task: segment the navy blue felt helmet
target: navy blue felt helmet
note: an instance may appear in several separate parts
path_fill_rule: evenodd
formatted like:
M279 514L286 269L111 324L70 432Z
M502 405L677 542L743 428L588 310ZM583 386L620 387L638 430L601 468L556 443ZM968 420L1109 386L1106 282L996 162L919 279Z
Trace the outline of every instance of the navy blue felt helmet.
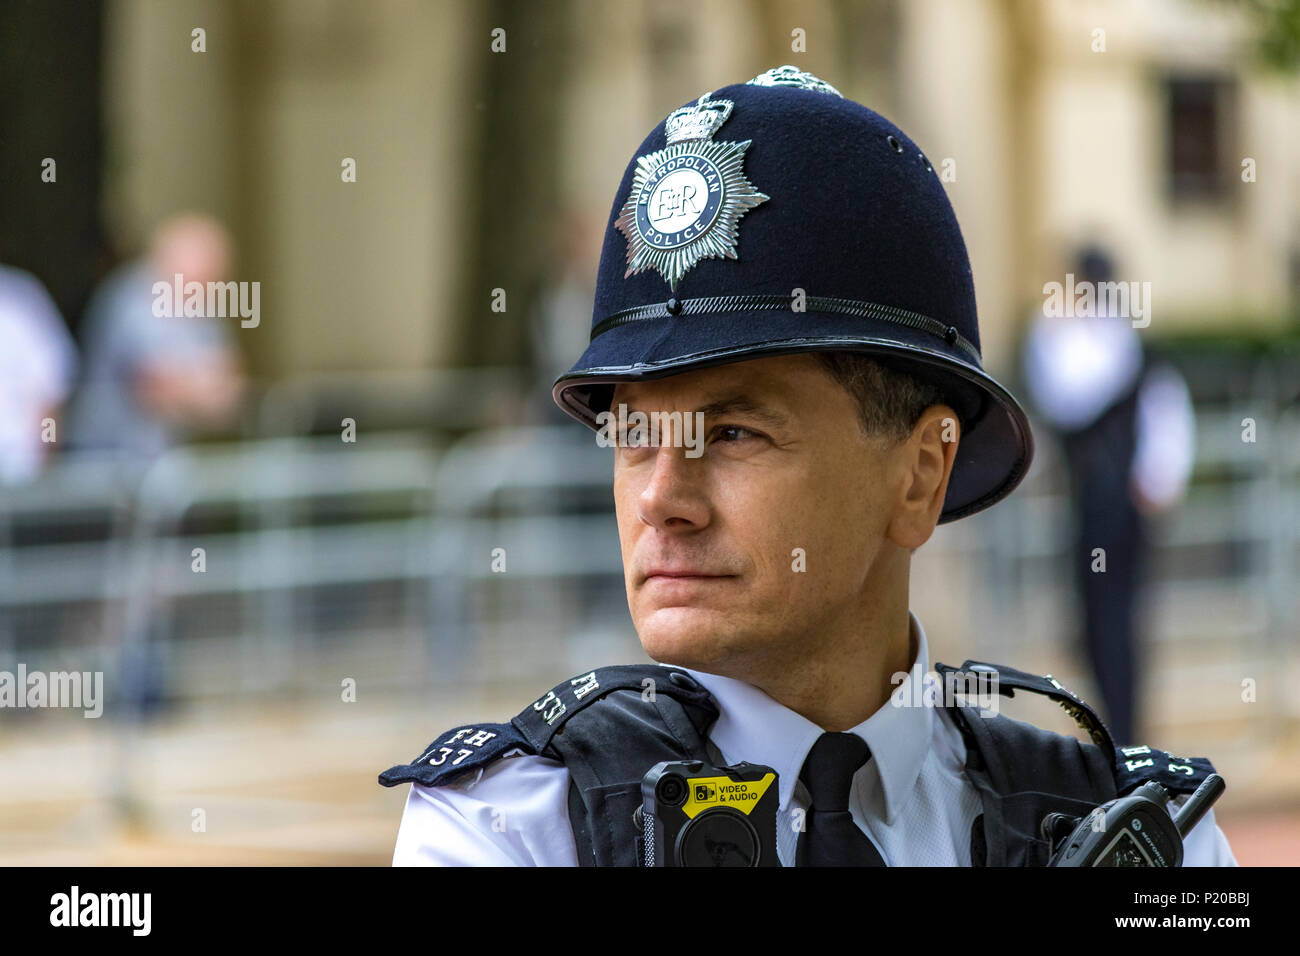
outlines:
M1032 458L1033 442L1028 419L1015 398L983 370L972 275L959 225L937 174L920 149L899 128L812 75L787 66L706 94L674 112L644 140L621 181L607 226L598 274L590 342L582 357L554 384L553 397L565 412L594 428L617 382L656 379L695 369L790 353L824 350L856 350L940 387L962 422L961 437L940 523L964 517L1000 501L1023 479Z

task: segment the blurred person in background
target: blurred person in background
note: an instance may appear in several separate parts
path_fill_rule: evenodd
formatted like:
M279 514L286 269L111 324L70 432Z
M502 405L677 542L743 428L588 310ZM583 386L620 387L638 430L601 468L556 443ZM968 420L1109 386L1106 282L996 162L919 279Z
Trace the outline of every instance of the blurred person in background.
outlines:
M242 372L225 319L211 315L158 314L153 283L164 282L170 286L178 275L184 284L217 282L229 278L233 252L231 239L224 226L210 217L185 213L162 222L155 231L147 257L124 264L105 278L94 294L87 309L84 328L85 374L73 407L71 444L79 450L112 452L135 458L152 459L196 430L227 424L237 410L242 388Z
M210 217L189 213L165 220L155 230L146 257L121 265L104 279L92 296L84 320L84 373L69 415L70 447L75 453L114 457L119 464L142 467L202 429L226 426L237 412L243 388L241 367L225 317L214 314L211 296L203 295L203 307L193 311L175 300L195 282L205 290L229 278L233 256L232 240L224 226ZM153 614L127 623L118 647L117 680L123 715L149 717L162 705L167 683L166 644L156 639Z
M1058 318L1041 309L1033 321L1025 346L1025 378L1029 397L1062 450L1069 477L1074 523L1072 550L1074 580L1081 605L1083 638L1106 713L1118 744L1136 741L1136 692L1139 678L1142 601L1151 535L1150 519L1172 508L1182 498L1192 467L1194 452L1194 413L1185 382L1170 364L1152 360L1129 316L1110 314L1106 295L1097 293L1095 310L1068 310ZM1075 288L1114 281L1110 256L1093 245L1081 251L1075 270ZM1104 573L1100 564L1096 549L1104 549Z
M0 485L14 485L27 482L38 476L50 449L58 440L58 421L47 431L44 420L54 418L70 391L77 364L76 348L57 306L38 277L14 267L0 265Z

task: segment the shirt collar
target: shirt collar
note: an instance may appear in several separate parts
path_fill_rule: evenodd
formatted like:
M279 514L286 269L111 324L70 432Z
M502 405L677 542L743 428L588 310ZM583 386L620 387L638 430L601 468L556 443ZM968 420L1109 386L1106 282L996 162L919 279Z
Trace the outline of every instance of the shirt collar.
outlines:
M720 715L708 734L728 763L747 761L769 766L778 772L781 810L788 809L800 771L810 749L823 732L819 726L781 704L756 687L736 679L683 668L710 692L719 707ZM915 615L908 611L915 657L909 673L882 707L852 730L869 745L883 788L886 823L893 824L914 786L930 747L933 716L923 694L928 668L928 648L925 633Z

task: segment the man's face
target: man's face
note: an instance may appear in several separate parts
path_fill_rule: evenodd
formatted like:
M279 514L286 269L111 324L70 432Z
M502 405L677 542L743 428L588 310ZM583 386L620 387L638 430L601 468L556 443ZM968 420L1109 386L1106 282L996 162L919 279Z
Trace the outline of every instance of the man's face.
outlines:
M661 434L659 445L615 448L614 490L629 607L644 649L654 659L698 669L737 675L788 656L801 644L811 651L828 623L859 610L875 561L882 547L903 476L892 441L863 435L854 399L807 354L762 359L681 374L658 381L618 385L611 410L704 413L703 456Z

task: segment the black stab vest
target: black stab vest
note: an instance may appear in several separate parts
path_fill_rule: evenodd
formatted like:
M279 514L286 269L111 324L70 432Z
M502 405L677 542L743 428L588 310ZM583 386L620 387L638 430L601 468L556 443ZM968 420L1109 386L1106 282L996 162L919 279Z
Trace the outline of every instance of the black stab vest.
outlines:
M505 724L478 724L455 728L438 737L413 763L392 767L378 777L384 787L412 783L436 787L459 781L465 774L515 754L533 754L561 761L570 772L569 815L580 865L639 866L641 832L632 817L641 800L641 779L649 768L662 760L701 759L720 764L723 759L706 735L720 712L709 693L684 671L660 664L603 667L563 682ZM981 808L970 833L971 862L976 866L1041 866L1047 864L1051 848L1038 829L1044 816L1054 811L1081 817L1098 805L1155 778L1173 795L1191 793L1215 769L1206 758L1185 758L1144 746L1116 748L1103 722L1090 706L1053 680L1011 668L968 660L959 669L936 663L938 674L969 687L995 678L997 693L1011 698L1017 689L1048 696L1066 709L1090 738L1088 742L985 711L961 698L945 707L964 737L967 751L965 774L980 796Z

